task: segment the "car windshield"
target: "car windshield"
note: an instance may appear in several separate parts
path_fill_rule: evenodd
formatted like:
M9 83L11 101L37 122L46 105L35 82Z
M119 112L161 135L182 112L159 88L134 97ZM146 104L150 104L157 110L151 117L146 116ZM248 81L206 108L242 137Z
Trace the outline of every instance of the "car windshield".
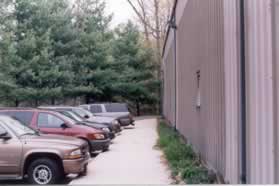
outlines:
M39 133L33 129L25 125L19 121L15 119L7 119L7 123L6 121L8 127L19 137L26 135L39 135Z
M69 110L68 114L69 112L69 116L70 114L72 118L79 122L81 122L85 120L80 116L74 112L70 112Z
M84 109L79 108L75 108L74 110L73 108L73 112L80 116L84 118L86 116L93 117L93 114L90 112Z
M56 113L57 116L61 118L60 119L64 120L65 122L70 124L74 124L77 122L75 121L69 117L65 116L65 115L60 113Z

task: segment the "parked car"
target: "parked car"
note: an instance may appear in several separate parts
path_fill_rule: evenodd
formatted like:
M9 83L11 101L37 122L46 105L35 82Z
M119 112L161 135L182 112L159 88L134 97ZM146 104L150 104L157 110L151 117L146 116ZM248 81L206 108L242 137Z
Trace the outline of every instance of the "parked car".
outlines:
M64 115L74 120L78 124L83 125L94 128L100 130L104 131L104 133L108 135L110 139L114 139L115 137L115 133L113 131L112 127L108 126L104 124L101 124L93 122L87 121L75 113L71 111L59 110L60 109L56 110L55 111Z
M92 113L96 116L114 117L118 118L118 120L122 126L124 126L135 125L133 117L128 108L127 104L121 103L105 103L101 104L96 104L80 105L80 107L85 109L91 112Z
M56 110L60 110L71 111L83 118L85 120L91 122L103 124L107 125L107 126L112 128L115 133L117 133L121 132L121 127L117 118L112 117L108 117L96 116L94 115L90 112L84 109L79 107L61 106L51 106L49 107L40 107L38 108L45 109Z
M66 174L85 174L87 170L87 166L90 158L87 143L83 140L71 137L41 134L16 120L6 116L0 116L0 179L5 180L15 179L15 180L27 178L30 184L36 184L40 185L51 184L57 184Z
M73 120L59 113L53 111L36 109L25 109L22 108L18 109L12 109L6 110L4 109L0 110L0 114L10 116L15 118L29 126L34 129L46 134L51 134L69 136L76 137L85 140L89 144L89 148L90 152L99 151L105 151L109 149L110 143L110 139L103 131L94 129L90 127L79 125Z

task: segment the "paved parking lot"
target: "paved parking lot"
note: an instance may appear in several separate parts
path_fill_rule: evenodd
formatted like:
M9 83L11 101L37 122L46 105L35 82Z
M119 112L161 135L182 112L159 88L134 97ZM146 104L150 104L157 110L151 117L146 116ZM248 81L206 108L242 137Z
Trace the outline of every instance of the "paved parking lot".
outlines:
M121 135L116 138L111 146L110 151L101 154L92 160L88 168L88 172L87 176L75 179L70 183L71 185L90 184L169 184L172 182L170 178L170 173L162 158L162 152L156 149L155 147L158 137L156 129L157 123L155 119L147 119L137 120L135 128L129 128L124 130Z

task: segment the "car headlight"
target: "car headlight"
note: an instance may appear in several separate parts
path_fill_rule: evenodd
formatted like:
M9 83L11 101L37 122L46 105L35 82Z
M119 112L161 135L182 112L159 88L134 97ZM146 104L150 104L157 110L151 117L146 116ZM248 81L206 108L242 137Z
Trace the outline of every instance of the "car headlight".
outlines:
M82 153L80 149L78 149L73 151L64 158L66 159L78 159L82 157Z
M115 120L111 123L114 125L116 125L120 123L116 120Z
M110 129L105 127L106 128L102 128L102 130L106 132L110 132Z
M102 134L94 134L95 139L100 140L106 139L104 138L106 137Z

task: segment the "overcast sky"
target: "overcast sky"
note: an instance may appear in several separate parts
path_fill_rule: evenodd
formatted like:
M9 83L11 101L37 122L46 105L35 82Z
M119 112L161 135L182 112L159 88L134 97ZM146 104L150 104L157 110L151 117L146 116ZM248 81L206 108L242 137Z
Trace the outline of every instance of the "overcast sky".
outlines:
M127 0L106 0L107 4L107 12L109 13L113 13L114 16L112 22L112 27L114 27L119 24L121 23L125 23L126 22L130 19L134 19L134 14L132 9L127 2Z

